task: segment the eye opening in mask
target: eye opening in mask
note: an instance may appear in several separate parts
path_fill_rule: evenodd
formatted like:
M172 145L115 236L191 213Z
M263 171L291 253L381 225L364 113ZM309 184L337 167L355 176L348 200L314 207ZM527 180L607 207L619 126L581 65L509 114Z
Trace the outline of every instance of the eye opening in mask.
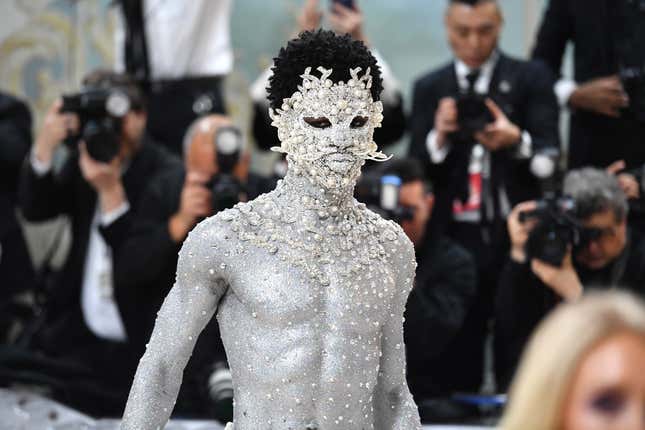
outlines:
M329 119L325 117L304 117L303 120L309 125L315 128L323 129L331 127L331 123Z
M360 128L364 126L368 121L368 117L362 116L357 116L355 117L354 117L350 124L350 128Z

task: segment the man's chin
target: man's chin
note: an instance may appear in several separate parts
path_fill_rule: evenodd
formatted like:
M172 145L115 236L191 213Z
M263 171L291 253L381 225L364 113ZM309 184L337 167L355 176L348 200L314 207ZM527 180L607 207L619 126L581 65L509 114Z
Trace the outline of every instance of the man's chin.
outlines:
M609 263L608 259L602 258L603 259L595 258L597 259L591 258L582 258L578 261L589 269L594 270L600 270L606 267Z
M337 160L326 160L326 167L333 173L340 175L346 175L358 168L360 168L360 163L356 160L347 158L349 159Z

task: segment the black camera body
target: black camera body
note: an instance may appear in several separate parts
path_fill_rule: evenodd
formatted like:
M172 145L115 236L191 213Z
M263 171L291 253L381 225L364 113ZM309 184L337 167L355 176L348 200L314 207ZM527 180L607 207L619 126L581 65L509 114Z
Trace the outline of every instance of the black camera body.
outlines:
M401 180L398 176L390 175L382 175L377 172L369 172L362 175L355 188L354 194L356 199L365 204L370 210L381 215L384 219L393 220L399 224L403 221L410 220L414 217L414 211L410 208L400 205L399 200L399 192L401 185Z
M241 151L243 146L242 141L242 134L238 128L231 126L226 126L218 129L214 137L214 142L218 168L218 172L209 182L206 186L212 191L212 207L215 213L226 209L231 208L247 195L247 191L245 187L234 175L234 170L240 160Z
M537 224L530 234L525 246L527 257L529 261L534 258L540 260L553 266L560 267L569 248L576 248L582 245L582 234L583 228L579 222L574 216L576 205L574 199L567 197L550 197L537 202L536 210L521 212L518 220L523 223L530 218L537 218Z
M85 142L89 155L94 159L101 162L109 162L118 154L120 147L120 141L122 129L122 118L130 109L130 101L127 95L120 90L102 89L90 89L76 94L63 95L63 102L60 112L76 113L80 121L80 131L78 135L68 137L65 143L73 149L80 138Z
M465 141L471 143L474 139L474 134L483 130L486 126L494 121L494 118L485 102L488 96L474 93L462 93L456 97L457 113L457 122L460 130L456 132L459 141Z

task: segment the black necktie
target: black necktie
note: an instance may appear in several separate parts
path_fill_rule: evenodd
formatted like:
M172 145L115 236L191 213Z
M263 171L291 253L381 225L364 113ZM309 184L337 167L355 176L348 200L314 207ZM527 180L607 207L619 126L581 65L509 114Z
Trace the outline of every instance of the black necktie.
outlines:
M467 93L471 94L475 94L475 87L478 80L481 74L481 70L479 69L475 69L466 75L466 81L467 79L469 85Z
M145 24L143 8L143 0L121 0L121 5L125 19L126 30L125 39L125 61L126 71L137 81L142 84L147 85L150 75L148 57L145 33Z

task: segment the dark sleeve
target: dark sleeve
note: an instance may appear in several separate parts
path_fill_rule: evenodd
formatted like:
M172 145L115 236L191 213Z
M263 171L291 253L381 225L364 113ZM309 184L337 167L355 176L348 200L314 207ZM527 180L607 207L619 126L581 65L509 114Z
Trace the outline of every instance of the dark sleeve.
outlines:
M130 233L133 220L132 207L129 210L113 222L107 226L99 225L99 230L106 243L110 246L112 250L119 250L127 239Z
M549 148L554 148L559 149L560 144L559 133L559 106L553 89L555 82L554 76L546 66L539 62L530 62L525 65L529 71L524 77L528 80L525 84L527 88L527 99L525 105L525 122L520 127L531 135L533 152L535 152Z
M381 148L385 147L394 143L402 137L406 126L406 120L403 108L403 101L402 96L398 93L396 100L393 104L389 104L383 103L383 120L380 128L375 129L374 136L375 143Z
M416 284L409 297L405 313L405 341L408 354L418 361L431 360L441 355L447 346L462 327L476 292L476 267L472 256L464 250L454 249L433 261L427 263L435 265L434 273L440 275L432 279L418 279Z
M528 341L533 331L542 319L557 302L555 295L551 293L548 287L540 282L532 273L528 264L521 264L509 260L502 271L499 282L495 307L495 327L494 332L496 373L500 390L505 390L513 377L525 345Z
M59 173L55 174L52 168L47 174L40 176L33 170L29 157L25 158L20 175L18 190L18 202L23 215L29 221L36 222L49 220L64 213L71 213L73 201L75 195L74 182L81 174L78 165L78 159L75 155L66 160L65 164Z
M430 162L430 157L426 145L427 136L432 129L434 124L434 118L438 105L436 98L430 97L430 92L422 79L415 83L413 90L413 95L412 110L410 118L410 128L411 140L409 148L409 156L418 160L426 166Z
M573 32L573 20L569 9L568 0L550 0L543 18L541 26L538 32L536 44L532 53L532 58L543 61L551 70L554 75L559 76L560 74L567 43L572 36Z
M179 202L168 202L172 198L173 193L159 182L155 180L147 188L136 209L136 219L131 220L132 226L115 257L115 266L114 270L115 284L124 289L149 287L151 288L164 287L151 284L159 280L161 273L166 270L168 265L176 264L176 257L181 245L174 242L170 236L168 225L172 210L171 208Z
M252 133L258 148L262 150L268 151L275 146L280 146L280 142L278 138L277 128L271 125L272 121L268 112L268 106L263 103L258 102L254 102L253 105Z
M32 138L31 131L31 114L27 106L18 100L0 93L0 171L3 178L6 173L10 173L5 178L14 178L13 182L15 185L20 169L21 165L30 148Z

